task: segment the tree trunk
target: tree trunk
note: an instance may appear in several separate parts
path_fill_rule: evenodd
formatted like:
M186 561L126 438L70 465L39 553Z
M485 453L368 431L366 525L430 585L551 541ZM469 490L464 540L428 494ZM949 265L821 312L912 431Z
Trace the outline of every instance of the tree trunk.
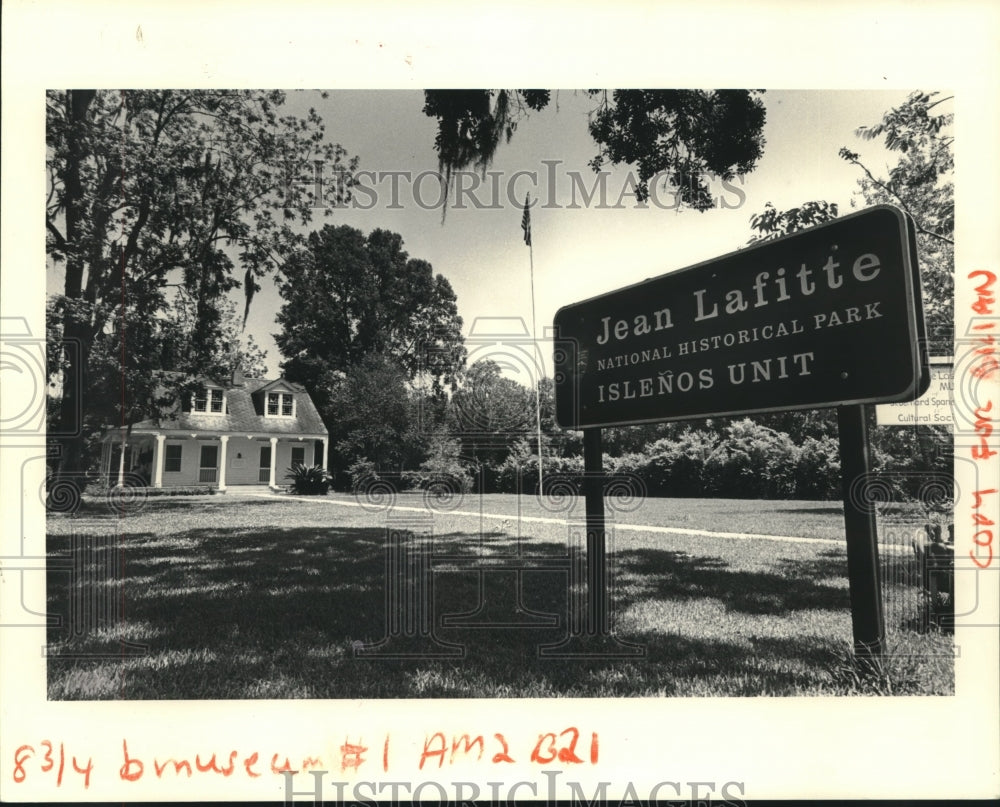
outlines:
M69 303L63 319L63 334L66 362L63 373L63 391L57 428L61 438L62 450L58 465L59 473L81 470L84 441L81 413L86 369L92 341L89 321L81 321L82 313L74 304L82 301L84 264L80 241L81 227L85 204L81 181L81 165L87 158L83 133L89 108L96 94L94 90L71 90L66 93L67 111L69 127L67 138L68 152L63 180L65 189L65 238L67 246L66 257L65 295ZM94 281L88 278L88 285Z

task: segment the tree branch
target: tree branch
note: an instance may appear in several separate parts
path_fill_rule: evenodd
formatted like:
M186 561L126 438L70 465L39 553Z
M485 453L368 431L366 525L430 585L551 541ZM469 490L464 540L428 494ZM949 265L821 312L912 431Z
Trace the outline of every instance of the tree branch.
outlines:
M852 158L847 161L861 169L867 176L872 183L896 199L913 221L918 232L946 243L954 245L954 240L947 237L926 229L922 226L905 201L896 191L881 181L875 178L869 169L857 159Z
M938 100L931 104L926 107L926 110L929 110L940 104L953 99L954 96L948 96Z
M48 217L46 217L46 228L53 236L59 249L65 251L67 247L65 237L59 231Z

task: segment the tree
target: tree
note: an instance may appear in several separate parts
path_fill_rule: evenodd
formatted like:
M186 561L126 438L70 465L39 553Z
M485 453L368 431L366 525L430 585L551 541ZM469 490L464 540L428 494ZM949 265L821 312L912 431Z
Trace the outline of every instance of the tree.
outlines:
M950 101L951 97L939 98L937 93L913 92L902 105L887 111L879 124L858 127L856 134L865 141L883 137L886 148L901 155L885 178L878 178L856 152L841 147L839 156L862 171L858 192L865 205L894 204L910 215L915 224L928 338L949 350L953 335L954 265L954 199L952 137L949 132L954 116L950 113L931 113L935 108ZM838 214L837 205L822 201L812 201L785 211L777 211L769 202L762 212L751 217L751 227L755 232L749 243L778 237L835 218Z
M461 455L461 442L442 430L426 436L426 457L420 465L417 472L413 474L419 487L426 489L450 490L454 492L468 492L473 488L474 480L478 470L472 462L463 459Z
M336 471L343 471L362 459L372 463L376 470L400 471L407 467L414 467L423 457L424 447L417 414L418 400L408 387L406 374L392 357L370 354L343 372L338 372L327 392L328 404L320 412L331 431L330 437L334 450L330 465Z
M129 299L127 307L113 312L101 333L95 336L89 351L82 398L88 403L85 415L85 442L81 467L86 468L94 458L93 451L101 428L110 425L126 426L124 437L128 437L131 425L141 420L167 416L200 385L202 374L222 380L238 369L251 378L266 376L265 353L250 336L242 337L241 319L232 300L224 299L219 306L219 339L208 345L209 351L202 357L198 353L205 347L197 326L197 306L182 288L168 309L157 316L147 316L136 299ZM46 308L49 378L59 378L63 359L61 305L64 298L56 296L48 300ZM50 393L55 409L50 415L55 418L62 400L58 384L54 393Z
M950 133L954 114L932 110L952 100L951 96L941 97L939 93L914 92L899 106L886 113L877 125L857 129L858 136L867 141L882 137L888 150L901 154L899 160L885 178L878 178L861 160L860 155L846 148L840 150L840 156L864 173L859 182L861 196L868 205L887 203L895 204L911 215L916 227L928 338L942 344L950 352L953 333L954 272L954 160L952 152L953 138Z
M541 429L548 438L552 450L557 456L568 457L582 456L583 435L582 431L565 429L558 424L555 415L555 388L553 380L546 377L538 380ZM546 454L545 462L551 458Z
M276 318L282 329L274 338L285 359L282 364L285 375L315 391L320 406L334 372L347 372L372 354L394 361L409 381L426 375L435 390L454 382L466 361L455 294L446 278L434 274L430 262L408 258L401 235L377 228L367 236L355 228L329 225L309 235L305 245L288 258L279 275L279 290L284 302Z
M230 376L234 370L240 370L248 378L264 378L267 374L266 358L267 352L261 348L252 335L243 333L242 319L233 300L224 297L215 307L218 318L217 336L208 341L200 329L198 302L182 287L171 305L163 327L171 333L167 354L164 358L164 368L179 372L184 368L199 367L207 376L221 378Z
M589 165L598 172L605 163L636 165L638 172L637 199L648 199L650 184L660 180L674 188L679 202L704 212L715 204L707 185L710 174L726 180L751 172L762 154L765 110L758 91L728 90L588 90L596 105L590 116L589 132L600 149ZM511 140L519 123L531 112L545 109L552 98L549 90L441 90L425 91L424 113L439 122L435 145L444 179L449 184L454 172L471 166L484 171L490 165L502 139Z
M47 252L53 266L62 265L65 275L59 310L64 341L72 346L55 365L61 372L62 403L57 430L73 433L78 400L89 413L87 373L94 344L117 318L120 324L148 320L165 307L164 288L178 281L198 300L198 331L207 343L218 337L217 303L226 292L240 285L239 269L248 306L257 287L257 279L275 268L299 237L289 223L311 219L309 186L294 182L307 159L322 159L349 178L334 189L338 202L348 197L356 160L348 160L342 147L326 142L322 122L313 110L305 120L279 114L284 93L247 91L125 91L67 90L46 93L48 197L46 205ZM81 466L83 437L66 438L60 464L68 470Z
M886 148L901 155L886 177L879 178L862 160L860 154L843 147L838 156L860 169L859 194L865 205L894 204L910 215L915 224L927 337L945 351L950 351L953 337L954 235L953 137L949 134L954 115L934 110L952 99L935 93L914 92L900 105L886 112L878 124L859 127L855 133L864 140L883 138ZM900 492L904 492L908 472L911 479L926 479L928 472L947 479L951 474L952 456L944 447L950 444L946 427L919 424L911 429L875 429L872 441L877 465L883 470L902 475ZM802 471L811 459L822 466L822 457L829 452L835 430L832 410L808 413L790 412L756 418L759 422L788 432L802 451ZM756 231L750 242L770 239L837 217L837 205L815 200L779 213L769 202L764 211L751 218L751 227ZM830 488L828 484L820 482L811 493Z
M750 222L752 230L756 231L749 240L750 244L771 240L787 235L802 229L824 223L838 217L838 204L824 201L809 201L800 206L779 212L769 201L762 212L751 216Z
M462 456L473 458L491 468L498 468L520 436L533 434L535 429L535 396L530 390L513 380L502 376L500 367L494 360L484 359L475 363L466 371L460 385L451 397L451 432L462 440Z
M113 312L103 331L94 338L89 350L83 392L86 443L81 447L80 468L88 470L96 452L101 428L112 425L126 427L121 436L123 447L130 437L132 424L142 420L162 415L176 406L180 396L191 392L190 380L174 378L167 363L172 335L160 319L140 315L136 305L126 305L123 309ZM120 455L124 462L124 449Z

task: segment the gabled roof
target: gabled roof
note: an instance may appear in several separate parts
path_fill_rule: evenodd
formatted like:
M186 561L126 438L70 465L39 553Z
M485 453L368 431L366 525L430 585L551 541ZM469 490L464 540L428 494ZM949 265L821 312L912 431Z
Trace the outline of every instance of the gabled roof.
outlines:
M295 383L289 381L282 376L274 380L267 383L256 391L262 393L282 390L280 391L304 392L304 387Z
M227 408L226 414L217 414L189 411L178 412L159 420L150 419L134 424L133 431L169 431L203 433L317 435L324 435L328 432L308 394L302 386L281 378L272 380L245 378L241 386L224 385ZM293 392L296 400L295 417L265 417L264 411L266 392L278 390Z

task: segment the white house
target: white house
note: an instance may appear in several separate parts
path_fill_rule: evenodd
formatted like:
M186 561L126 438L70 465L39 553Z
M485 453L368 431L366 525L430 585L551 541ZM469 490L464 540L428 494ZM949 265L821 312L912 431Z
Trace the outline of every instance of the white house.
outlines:
M205 377L200 390L176 413L168 417L134 424L126 445L124 463L118 451L126 428L107 428L102 438L101 474L112 484L122 484L125 470L143 475L153 487L212 485L223 491L234 485L267 485L273 488L283 483L288 468L297 465L327 464L328 432L304 387L283 379L246 379L237 371L226 384Z

